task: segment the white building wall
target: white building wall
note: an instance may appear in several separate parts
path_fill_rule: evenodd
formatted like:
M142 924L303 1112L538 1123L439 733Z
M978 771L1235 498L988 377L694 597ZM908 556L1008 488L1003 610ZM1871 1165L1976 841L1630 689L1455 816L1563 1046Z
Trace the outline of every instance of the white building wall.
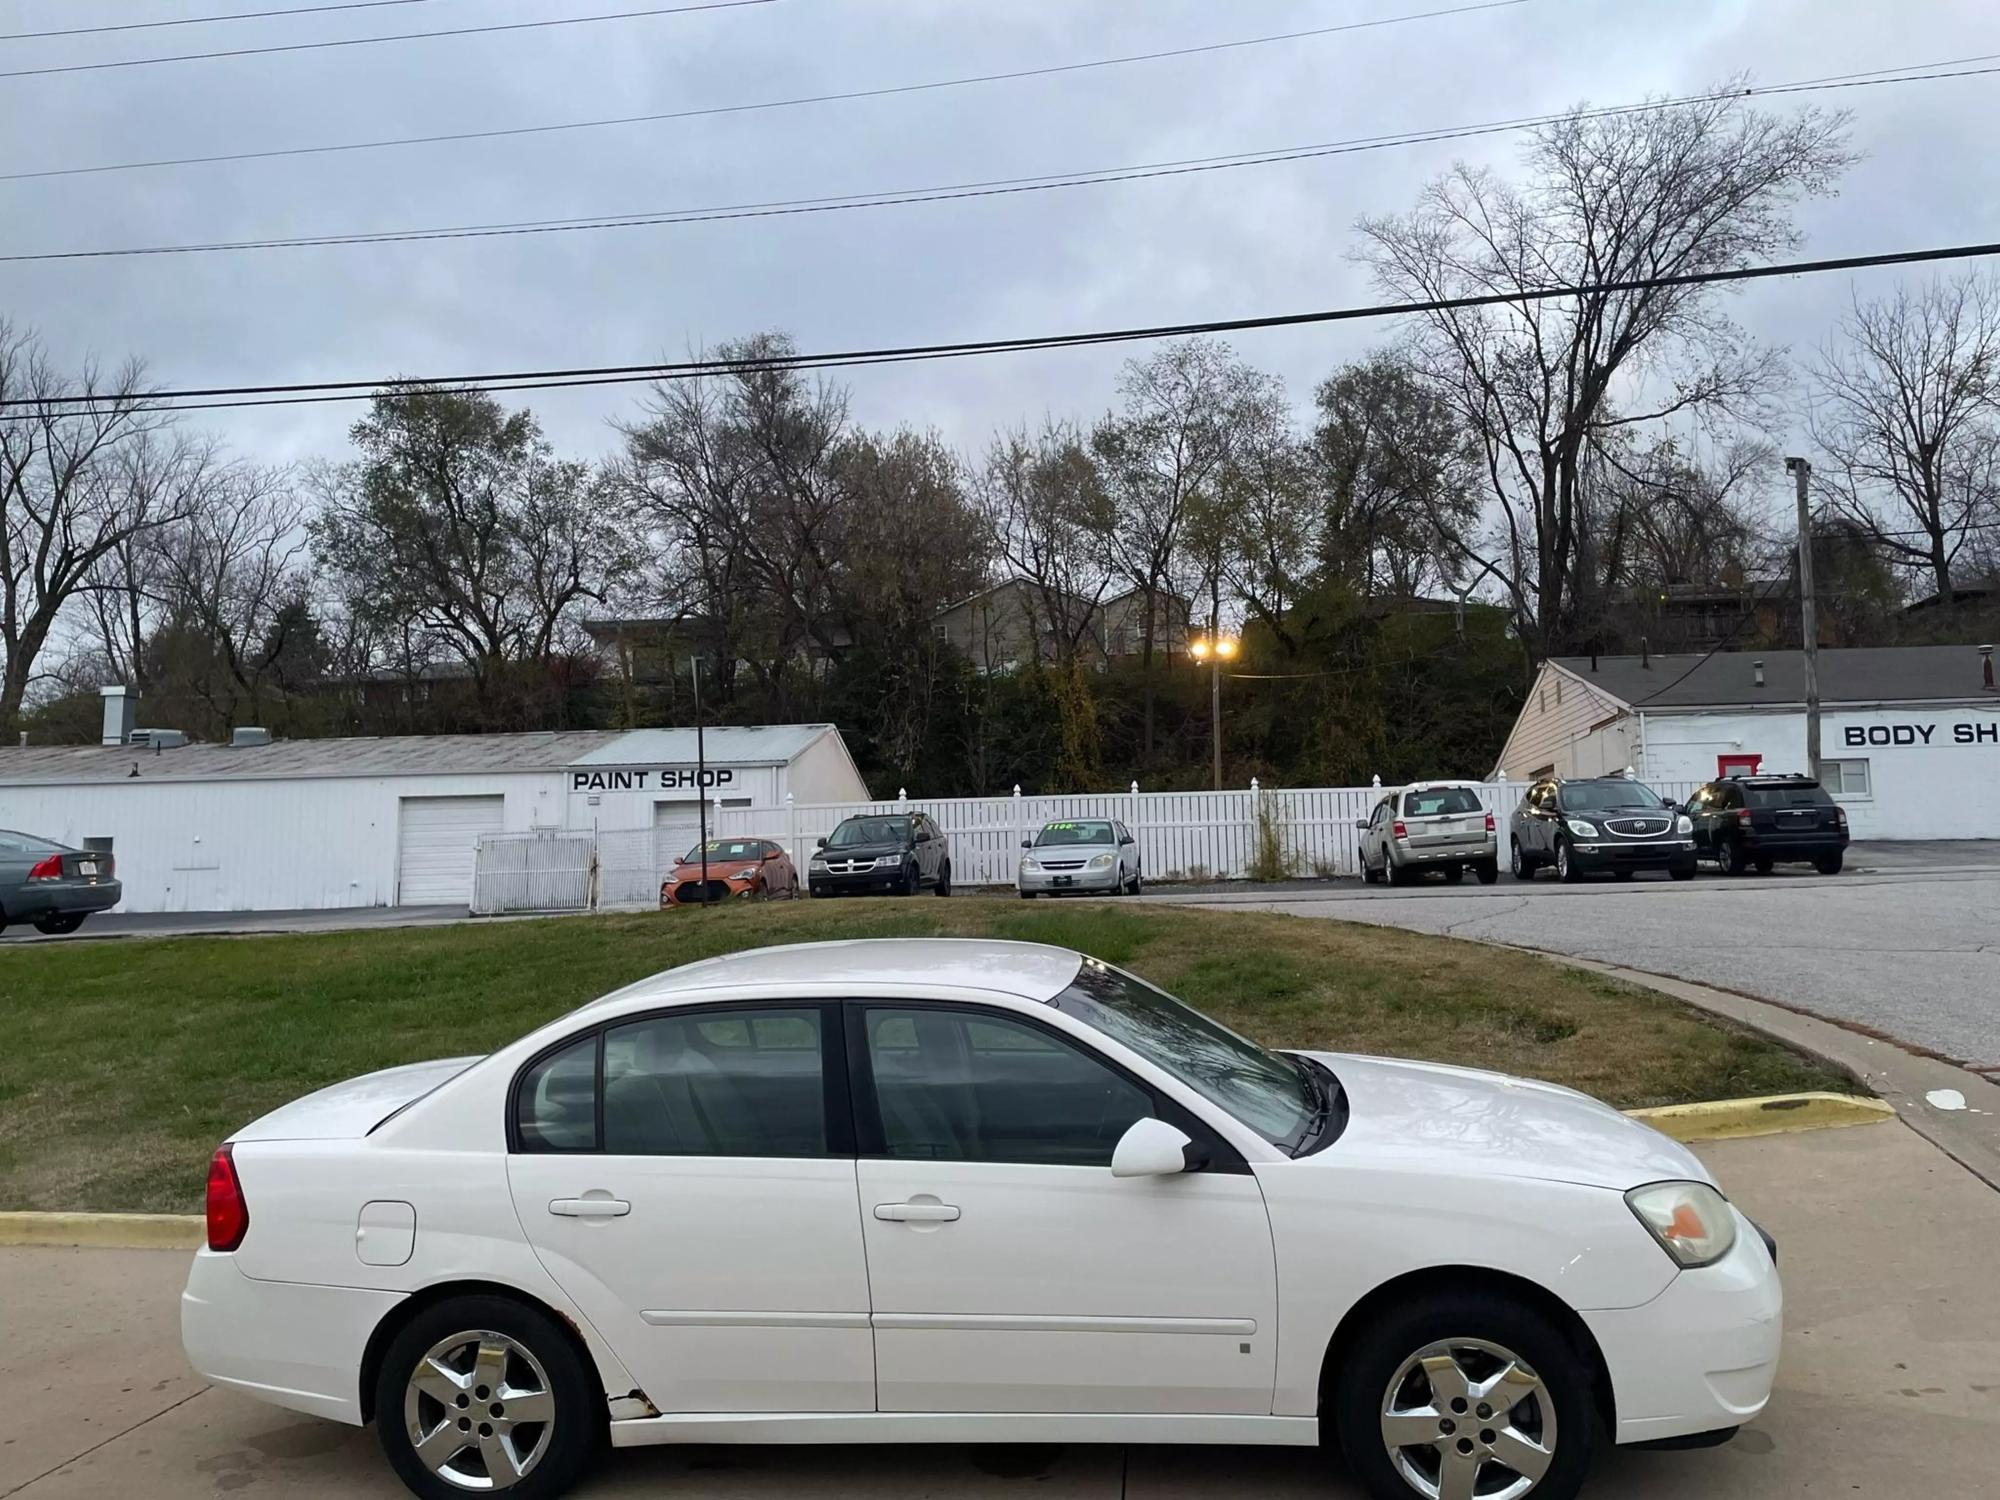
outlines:
M75 847L90 838L111 837L126 911L288 910L390 905L396 901L399 800L408 797L505 795L508 831L563 826L564 774L523 773L205 782L148 781L0 787L0 823Z
M1912 839L2000 838L2000 703L1951 708L1828 709L1822 715L1822 759L1867 761L1868 795L1837 792L1855 838ZM1806 770L1805 721L1801 710L1644 714L1642 777L1647 780L1712 780L1718 773L1718 756L1760 754L1764 773Z
M1623 711L1623 704L1550 661L1542 664L1534 684L1496 764L1496 774L1525 779L1552 765L1559 774L1572 774L1565 769L1573 762L1574 746L1595 732L1594 728Z
M814 740L791 764L784 788L799 804L868 801L871 795L842 739L837 734L827 733Z
M698 816L698 794L694 786L660 786L659 767L618 767L593 765L575 767L562 775L567 787L567 827L604 832L651 829L658 823L675 821L673 813L661 817L658 811L662 806L686 813L686 821L693 823ZM783 805L783 771L780 767L710 765L711 777L726 770L729 778L709 788L711 810L719 797L723 806L773 807ZM638 772L648 772L641 783Z

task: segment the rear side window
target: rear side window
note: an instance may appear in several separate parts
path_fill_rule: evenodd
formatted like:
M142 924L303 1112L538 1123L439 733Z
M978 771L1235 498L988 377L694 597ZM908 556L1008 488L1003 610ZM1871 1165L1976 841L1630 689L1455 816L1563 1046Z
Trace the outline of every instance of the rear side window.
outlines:
M518 1136L522 1150L530 1152L587 1151L596 1148L597 1039L594 1034L536 1062L521 1079L516 1098Z
M604 1150L610 1154L816 1158L828 1155L820 1012L816 1009L772 1009L662 1016L607 1030L604 1040Z
M1472 814L1481 811L1481 805L1476 794L1468 788L1437 788L1407 793L1404 799L1404 817L1419 817Z
M1785 786L1750 786L1743 789L1752 808L1812 807L1830 805L1833 799L1819 784Z

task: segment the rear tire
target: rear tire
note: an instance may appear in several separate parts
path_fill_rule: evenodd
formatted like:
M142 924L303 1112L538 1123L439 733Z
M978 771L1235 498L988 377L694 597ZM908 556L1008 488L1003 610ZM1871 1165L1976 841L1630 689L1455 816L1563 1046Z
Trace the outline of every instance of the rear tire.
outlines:
M941 897L947 897L951 895L951 869L948 861L941 865L938 879L935 888L935 894Z
M1433 1486L1445 1457L1460 1458L1459 1442L1470 1442L1484 1467L1473 1478L1491 1491L1504 1486L1510 1473L1526 1477L1521 1468L1501 1467L1510 1453L1527 1467L1543 1467L1531 1500L1572 1500L1583 1483L1601 1438L1591 1369L1561 1329L1530 1308L1500 1296L1471 1292L1434 1295L1389 1309L1363 1328L1345 1351L1326 1404L1351 1473L1375 1500L1408 1500L1419 1491L1398 1470L1407 1463ZM1479 1386L1510 1363L1528 1375L1509 1389L1520 1393L1512 1405L1478 1416ZM1433 1385L1414 1362L1426 1354L1443 1356L1465 1381L1466 1395L1454 1397L1444 1379ZM1392 1451L1386 1431L1391 1407L1405 1414L1397 1433L1419 1441ZM1434 1409L1435 1422L1411 1423L1407 1413ZM1425 1427L1453 1424L1431 1441Z
M1537 868L1535 860L1523 851L1517 840L1510 840L1510 867L1513 878L1520 881L1529 881L1533 879Z
M1490 886L1496 883L1499 877L1499 872L1497 861L1485 861L1476 867L1476 876L1481 886Z
M1674 881L1683 881L1692 880L1697 872L1697 866L1692 862L1685 866L1670 867L1669 874Z
M1411 884L1415 874L1406 868L1395 863L1393 857L1385 855L1384 866L1388 885L1395 887L1402 887Z
M1774 860L1767 858L1760 858L1754 861L1756 870L1759 875L1767 875L1771 873L1774 867Z
M1836 875L1841 873L1844 863L1844 851L1836 851L1816 857L1814 861L1814 867L1821 875Z
M374 1393L376 1428L387 1459L408 1488L423 1500L458 1500L478 1485L455 1484L419 1454L412 1428L438 1438L465 1422L466 1448L435 1461L476 1479L488 1463L509 1461L496 1439L507 1438L524 1471L503 1492L520 1500L555 1500L581 1477L603 1447L605 1426L601 1385L564 1331L542 1310L504 1296L454 1297L418 1312L392 1340L383 1358ZM451 1374L432 1376L420 1394L411 1387L421 1364L436 1355L466 1386L453 1396ZM459 1351L505 1347L510 1353L486 1372ZM515 1417L494 1398L511 1387ZM548 1413L543 1422L529 1420L529 1411ZM500 1373L483 1382L479 1376L497 1367Z
M1362 877L1364 884L1372 885L1378 883L1381 877L1372 865L1368 861L1364 852L1361 858L1362 870Z
M1024 900L1029 900L1034 899L1037 894L1036 892L1025 890L1021 890L1019 893L1020 898Z
M37 930L50 935L63 935L79 930L88 913L49 913L35 919L33 923ZM4 921L0 921L0 927L4 927Z

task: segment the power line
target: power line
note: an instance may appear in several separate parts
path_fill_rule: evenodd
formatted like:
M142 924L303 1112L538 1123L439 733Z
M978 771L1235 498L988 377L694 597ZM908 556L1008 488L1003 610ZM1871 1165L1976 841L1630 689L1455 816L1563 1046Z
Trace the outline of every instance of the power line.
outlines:
M1423 128L1395 134L1129 166L891 190L647 212L394 230L78 250L0 254L0 264L497 238L656 227L829 213L1045 192L1264 166L1512 132L1572 119L1603 119L1743 98L2000 74L1996 66L1905 74L1898 77L1842 75L1778 85L1515 118L1466 126Z
M433 0L338 0L338 3L327 3L280 9L106 24L6 34L0 34L0 42L71 37L312 14L364 10L433 2Z
M72 74L180 63L386 44L408 41L516 32L771 4L777 0L700 0L696 3L638 10L341 39L216 50L151 57L48 66L0 71L0 79Z
M773 99L639 115L374 140L0 173L0 181L16 181L390 149L539 135L720 116L905 95L1094 70L1303 40L1348 32L1515 7L1530 0L1480 0L1476 3L1305 30L1076 62L866 89Z
M766 357L710 359L637 365L548 369L451 376L404 377L166 390L121 397L88 391L73 396L0 398L0 411L36 419L59 407L116 405L154 407L170 402L210 402L165 409L192 410L357 400L417 394L427 387L504 391L641 383L756 370L815 370L1048 349L1070 348L1351 321L1619 293L1661 290L1901 265L1926 264L2000 256L2000 241L1639 278L1522 288L1512 291L1359 306L1318 311L1062 334Z

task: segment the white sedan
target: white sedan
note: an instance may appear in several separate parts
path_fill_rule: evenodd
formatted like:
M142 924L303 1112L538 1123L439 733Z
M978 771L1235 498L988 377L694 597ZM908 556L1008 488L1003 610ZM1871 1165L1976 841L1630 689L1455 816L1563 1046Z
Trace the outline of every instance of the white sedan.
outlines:
M1779 1353L1781 1293L1770 1247L1683 1147L1572 1090L1456 1067L1260 1049L1127 973L1058 948L986 941L904 940L770 948L689 965L617 991L488 1056L393 1069L319 1091L246 1126L216 1153L208 1181L208 1236L182 1297L184 1347L208 1380L318 1417L376 1425L389 1462L418 1495L557 1495L609 1444L927 1442L1339 1444L1371 1495L1462 1500L1574 1495L1601 1442L1696 1446L1725 1437L1766 1405Z

